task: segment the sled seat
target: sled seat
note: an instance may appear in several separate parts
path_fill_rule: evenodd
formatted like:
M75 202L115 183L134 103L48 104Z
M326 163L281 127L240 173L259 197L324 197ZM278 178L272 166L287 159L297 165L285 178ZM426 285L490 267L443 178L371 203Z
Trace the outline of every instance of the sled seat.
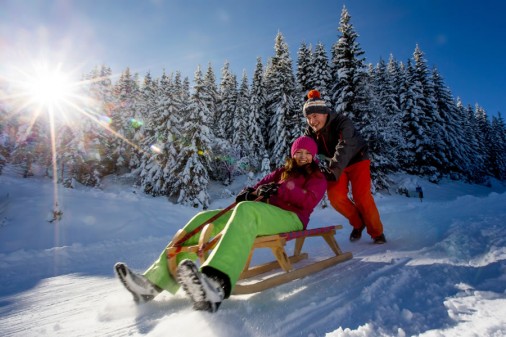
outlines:
M250 252L250 256L240 279L248 278L271 270L278 266L286 272L292 271L292 264L308 257L308 253L302 253L302 248L306 238L311 237L321 237L325 240L336 256L342 254L342 252L335 239L334 236L337 229L342 229L342 225L337 225L290 232L281 233L273 235L257 237ZM250 267L250 263L254 250L258 248L270 248L277 261L253 267ZM289 258L285 250L286 243L295 239L294 253Z
M342 225L329 226L257 237L254 242L244 269L239 280L246 280L280 268L284 273L275 277L271 277L256 283L246 285L240 282L234 287L233 294L243 294L261 291L316 272L352 258L351 252L343 253L335 239L336 230L342 229ZM202 230L198 244L189 246L180 246L176 247L169 245L166 250L169 271L175 278L177 271L177 262L175 256L181 252L189 252L197 254L201 264L206 260L210 252L216 245L223 234L219 233L211 239L213 224L209 223ZM310 237L322 237L335 255L324 260L315 262L294 271L293 264L308 258L308 254L302 252L305 239ZM250 266L253 253L257 248L270 248L275 258L274 261L254 266ZM285 249L286 243L291 240L295 240L293 255L288 256ZM183 237L185 233L180 230L171 242L176 242L178 238Z

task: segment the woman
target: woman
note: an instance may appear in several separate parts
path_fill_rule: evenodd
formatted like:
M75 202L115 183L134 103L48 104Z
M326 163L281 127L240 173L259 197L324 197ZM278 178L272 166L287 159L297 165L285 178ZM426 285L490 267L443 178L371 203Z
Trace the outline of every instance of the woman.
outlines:
M256 236L269 235L305 229L315 206L321 201L326 189L326 180L314 159L317 153L317 146L312 138L304 136L296 139L291 148L291 157L287 159L285 165L270 173L254 186L243 190L236 199L238 203L233 211L225 214L214 221L213 235L223 230L222 237L204 264L199 269L193 262L196 258L195 254L181 253L177 255L178 267L178 281L169 274L165 250L158 259L143 275L134 274L124 263L116 263L115 269L121 281L132 294L136 302L147 302L164 289L172 293L176 292L180 285L192 300L194 309L215 312L223 300L229 297L246 263ZM220 211L219 210L202 212L189 221L183 230L188 233ZM183 245L197 244L198 234L186 241ZM251 201L261 197L263 202Z

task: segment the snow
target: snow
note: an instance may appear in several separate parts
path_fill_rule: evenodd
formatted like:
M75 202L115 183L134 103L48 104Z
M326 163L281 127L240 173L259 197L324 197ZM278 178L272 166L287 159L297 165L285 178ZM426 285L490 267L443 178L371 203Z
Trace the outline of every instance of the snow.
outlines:
M498 182L489 187L444 180L438 186L416 177L399 175L393 177L398 184L411 190L418 184L424 189L424 200L397 195L375 195L388 241L386 245L373 245L367 236L354 243L348 242L350 228L342 216L330 208L316 209L309 226L346 225L335 237L343 250L352 252L355 258L310 276L257 294L234 296L224 302L216 314L193 311L189 300L180 292L173 296L165 292L149 303L137 307L111 270L115 262L124 261L135 271L142 272L156 258L172 236L198 210L170 203L164 197L152 198L135 189L128 178L108 178L103 190L80 187L72 190L58 186L56 193L63 215L61 220L49 223L55 192L53 182L43 177L19 178L7 171L0 178L0 336L303 336L307 337L422 336L506 336L506 187ZM329 248L319 239L307 239L305 250L314 258L330 256ZM211 208L226 207L234 198L222 198L223 186L211 186L210 193L212 200ZM226 189L236 193L246 181L245 177ZM270 256L260 254L254 256L255 263Z

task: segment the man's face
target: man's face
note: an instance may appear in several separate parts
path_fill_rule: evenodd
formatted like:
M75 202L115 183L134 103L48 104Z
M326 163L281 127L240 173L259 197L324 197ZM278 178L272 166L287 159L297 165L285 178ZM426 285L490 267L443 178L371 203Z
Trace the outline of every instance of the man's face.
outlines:
M306 119L308 124L313 130L313 131L317 132L323 128L326 123L327 118L328 114L313 113L308 115L307 115Z

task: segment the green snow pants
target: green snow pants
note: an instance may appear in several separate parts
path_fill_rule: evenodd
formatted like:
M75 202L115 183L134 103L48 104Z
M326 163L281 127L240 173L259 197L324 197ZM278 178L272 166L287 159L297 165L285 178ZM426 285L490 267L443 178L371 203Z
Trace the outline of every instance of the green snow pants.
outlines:
M214 221L213 236L224 229L223 235L209 257L201 267L210 266L222 272L228 276L233 289L247 261L250 251L257 236L270 235L286 232L302 230L303 224L295 213L261 202L245 201L237 204L232 212L228 212ZM158 259L145 271L144 276L159 287L175 294L179 288L179 283L170 275L165 249ZM199 213L184 226L184 230L188 233L221 210L213 210ZM177 263L184 259L196 260L197 256L193 253L181 253L176 256ZM184 245L193 245L198 243L200 232L182 244Z

